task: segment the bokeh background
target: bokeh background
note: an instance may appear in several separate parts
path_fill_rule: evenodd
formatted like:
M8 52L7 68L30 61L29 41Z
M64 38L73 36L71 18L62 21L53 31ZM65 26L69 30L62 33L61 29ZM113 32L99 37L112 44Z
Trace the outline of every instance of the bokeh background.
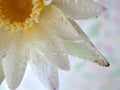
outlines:
M96 65L92 63L86 62L83 60L76 57L70 56L70 60L72 68L71 71L67 72L59 70L60 84L60 90L120 90L120 0L93 0L97 3L107 7L108 9L109 10L97 18L93 18L85 20L77 21L81 27L95 45L102 53L108 60L110 62L111 66L107 68L101 67ZM24 78L21 84L17 89L18 90L47 90L41 83L36 76L28 66L28 68ZM6 81L5 80L1 86L0 85L0 90L8 90L6 83Z

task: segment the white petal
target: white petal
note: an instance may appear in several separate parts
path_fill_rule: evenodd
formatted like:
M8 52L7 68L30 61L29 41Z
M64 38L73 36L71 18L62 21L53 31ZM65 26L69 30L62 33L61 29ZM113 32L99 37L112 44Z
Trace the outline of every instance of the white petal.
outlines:
M91 0L53 0L53 4L60 8L65 14L68 18L77 19L83 19L98 15L99 14L106 10L104 7L102 7L99 5L95 3Z
M2 61L3 70L5 75L6 80L9 88L12 89L16 89L20 83L23 77L27 64L28 57L27 55L29 54L26 49L27 48L23 48L21 45L21 49L18 43L12 45L11 46L8 51L7 50L6 56Z
M75 55L84 59L98 64L102 66L109 66L109 63L108 62L104 57L97 49L88 38L85 34L80 28L74 21L70 20L70 21L73 25L74 27L75 25L76 29L81 36L84 37L84 42L78 43L66 42L64 43L66 47L66 48L69 52L71 54Z
M63 40L74 41L80 41L81 39L81 38L75 30L74 28L67 19L61 11L56 7L52 5L47 6L49 7L45 7L40 17L40 25L39 23L40 27L41 27L46 30L50 33L53 33L59 36L59 37L65 39Z
M31 50L30 57L31 61L30 64L32 67L33 71L37 73L38 76L41 81L45 86L46 87L50 88L48 89L51 90L58 90L58 84L59 86L58 77L58 72L56 68L54 66L47 62L47 61L44 57L37 53L33 50L32 52Z
M49 62L60 68L65 70L69 70L70 67L67 53L65 50L64 46L61 40L56 37L53 35L47 34L44 29L37 28L40 30L35 30L40 32L36 32L32 41L31 48L35 50L41 55L46 58L47 58L48 62Z
M4 79L4 75L2 65L0 60L0 85Z
M9 46L12 42L13 40L14 42L14 38L15 36L13 32L9 32L9 33L6 31L0 30L0 59L1 61L4 57Z

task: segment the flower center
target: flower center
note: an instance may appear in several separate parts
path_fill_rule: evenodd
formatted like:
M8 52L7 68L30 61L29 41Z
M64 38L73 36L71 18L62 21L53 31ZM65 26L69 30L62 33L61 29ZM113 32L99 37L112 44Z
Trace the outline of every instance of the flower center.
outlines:
M2 3L1 7L2 6L1 10L4 11L1 13L3 13L5 17L9 17L9 18L11 22L12 23L16 21L17 22L23 22L25 19L31 17L29 16L32 11L32 8L33 6L31 2L33 1L31 0L13 0L15 1L11 0L13 1L9 0L3 0Z
M39 18L41 10L42 12L43 4L43 0L0 0L0 22L1 20L0 25L2 27L4 27L4 29L11 30L25 30L32 26L40 20L38 20Z

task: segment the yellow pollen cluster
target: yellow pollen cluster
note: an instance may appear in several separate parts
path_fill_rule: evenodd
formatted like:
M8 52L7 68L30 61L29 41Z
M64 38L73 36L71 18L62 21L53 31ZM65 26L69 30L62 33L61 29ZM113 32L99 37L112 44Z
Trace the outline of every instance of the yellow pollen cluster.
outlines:
M41 0L0 0L0 28L3 28L5 30L11 30L15 31L22 30L27 30L34 25L34 24L39 22L39 20L40 14L43 8L43 1Z

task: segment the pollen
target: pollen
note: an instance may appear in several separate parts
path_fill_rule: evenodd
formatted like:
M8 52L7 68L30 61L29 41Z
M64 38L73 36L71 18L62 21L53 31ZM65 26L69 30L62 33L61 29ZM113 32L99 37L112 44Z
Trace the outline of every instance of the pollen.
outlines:
M27 30L31 27L36 23L39 23L39 20L40 14L42 10L44 5L43 4L43 0L0 0L0 28L3 28L5 30L11 30L15 31L22 30Z

